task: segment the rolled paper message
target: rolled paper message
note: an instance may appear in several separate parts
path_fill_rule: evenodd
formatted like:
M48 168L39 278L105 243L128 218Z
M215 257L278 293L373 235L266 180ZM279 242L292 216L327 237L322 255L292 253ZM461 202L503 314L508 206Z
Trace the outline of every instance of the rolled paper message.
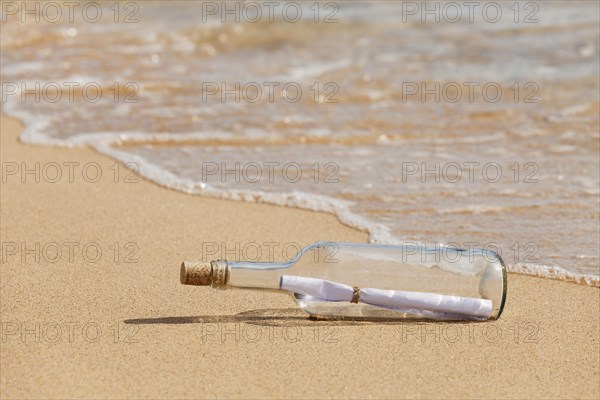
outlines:
M318 298L327 301L351 301L353 296L353 288L347 285L320 279L287 275L283 275L281 278L280 285L281 289Z
M489 318L492 313L492 301L487 299L472 298L423 292L417 292L379 289L371 288L361 288L358 297L360 302L379 307L402 310L421 310L447 314L471 316L482 318ZM352 301L355 296L355 290L352 286L320 279L296 276L282 275L280 283L281 289L313 297L323 301Z

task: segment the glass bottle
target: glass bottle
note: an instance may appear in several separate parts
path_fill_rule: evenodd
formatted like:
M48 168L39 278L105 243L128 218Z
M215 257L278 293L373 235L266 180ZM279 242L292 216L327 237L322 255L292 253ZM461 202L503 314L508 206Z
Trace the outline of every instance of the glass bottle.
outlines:
M479 320L496 319L500 317L506 300L506 268L500 256L491 251L474 249L466 250L442 246L428 247L415 244L389 245L325 242L318 242L305 247L292 259L286 262L233 262L218 260L210 262L182 262L180 275L181 283L190 285L209 286L219 289L231 288L284 291L292 295L299 307L311 315L319 318L386 319L421 318L451 320Z

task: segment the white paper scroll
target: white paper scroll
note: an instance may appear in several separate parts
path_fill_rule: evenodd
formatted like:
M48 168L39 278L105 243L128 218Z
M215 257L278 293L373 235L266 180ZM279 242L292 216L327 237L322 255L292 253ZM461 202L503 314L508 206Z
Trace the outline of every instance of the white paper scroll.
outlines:
M489 318L492 313L492 300L421 292L399 291L369 288L360 288L360 302L384 308L402 310L415 310L459 316L469 316L481 318ZM313 297L322 301L352 301L354 290L352 286L320 279L286 275L282 275L280 285L281 289Z

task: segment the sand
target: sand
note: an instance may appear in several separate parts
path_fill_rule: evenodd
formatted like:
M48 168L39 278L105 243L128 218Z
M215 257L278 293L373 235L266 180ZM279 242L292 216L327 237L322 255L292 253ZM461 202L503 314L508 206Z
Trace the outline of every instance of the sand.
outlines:
M270 242L277 242L276 258L285 243L307 244L320 240L366 242L367 235L344 226L332 215L272 206L201 198L171 191L141 179L125 184L122 170L115 184L113 161L89 149L58 149L29 146L17 141L22 124L5 116L1 119L1 154L4 173L16 165L31 168L40 162L40 183L30 173L23 184L20 174L3 176L1 195L1 328L0 397L5 398L535 398L600 398L600 289L510 274L508 301L501 320L486 323L338 322L309 320L287 295L183 286L179 282L179 266L183 259L202 259L204 242L235 250L235 243L258 243L266 251ZM69 183L67 161L80 163ZM51 163L62 165L63 177L53 184L56 170ZM103 172L100 181L92 183L96 166ZM88 166L86 180L81 174L82 166Z

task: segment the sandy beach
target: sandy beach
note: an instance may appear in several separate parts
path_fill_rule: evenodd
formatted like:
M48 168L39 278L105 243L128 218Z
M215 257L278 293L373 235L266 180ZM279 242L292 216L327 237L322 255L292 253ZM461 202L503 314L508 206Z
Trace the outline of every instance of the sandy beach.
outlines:
M208 288L185 287L179 283L179 264L185 259L201 259L207 242L236 250L235 243L277 243L275 250L290 242L305 245L318 240L365 242L367 235L344 226L332 215L266 205L208 199L174 192L134 176L125 183L125 170L115 179L115 162L88 149L66 149L35 147L18 143L21 122L3 115L1 121L2 166L1 217L2 253L1 278L1 360L0 397L8 399L63 398L579 398L597 399L600 395L600 292L598 288L510 274L506 309L500 321L480 323L368 322L310 321L288 296L242 291L219 292ZM34 169L39 162L39 183L34 173L22 177L20 168ZM61 179L56 179L53 162L63 167ZM92 182L92 169L103 172L97 182ZM68 164L74 166L72 180L66 174Z

